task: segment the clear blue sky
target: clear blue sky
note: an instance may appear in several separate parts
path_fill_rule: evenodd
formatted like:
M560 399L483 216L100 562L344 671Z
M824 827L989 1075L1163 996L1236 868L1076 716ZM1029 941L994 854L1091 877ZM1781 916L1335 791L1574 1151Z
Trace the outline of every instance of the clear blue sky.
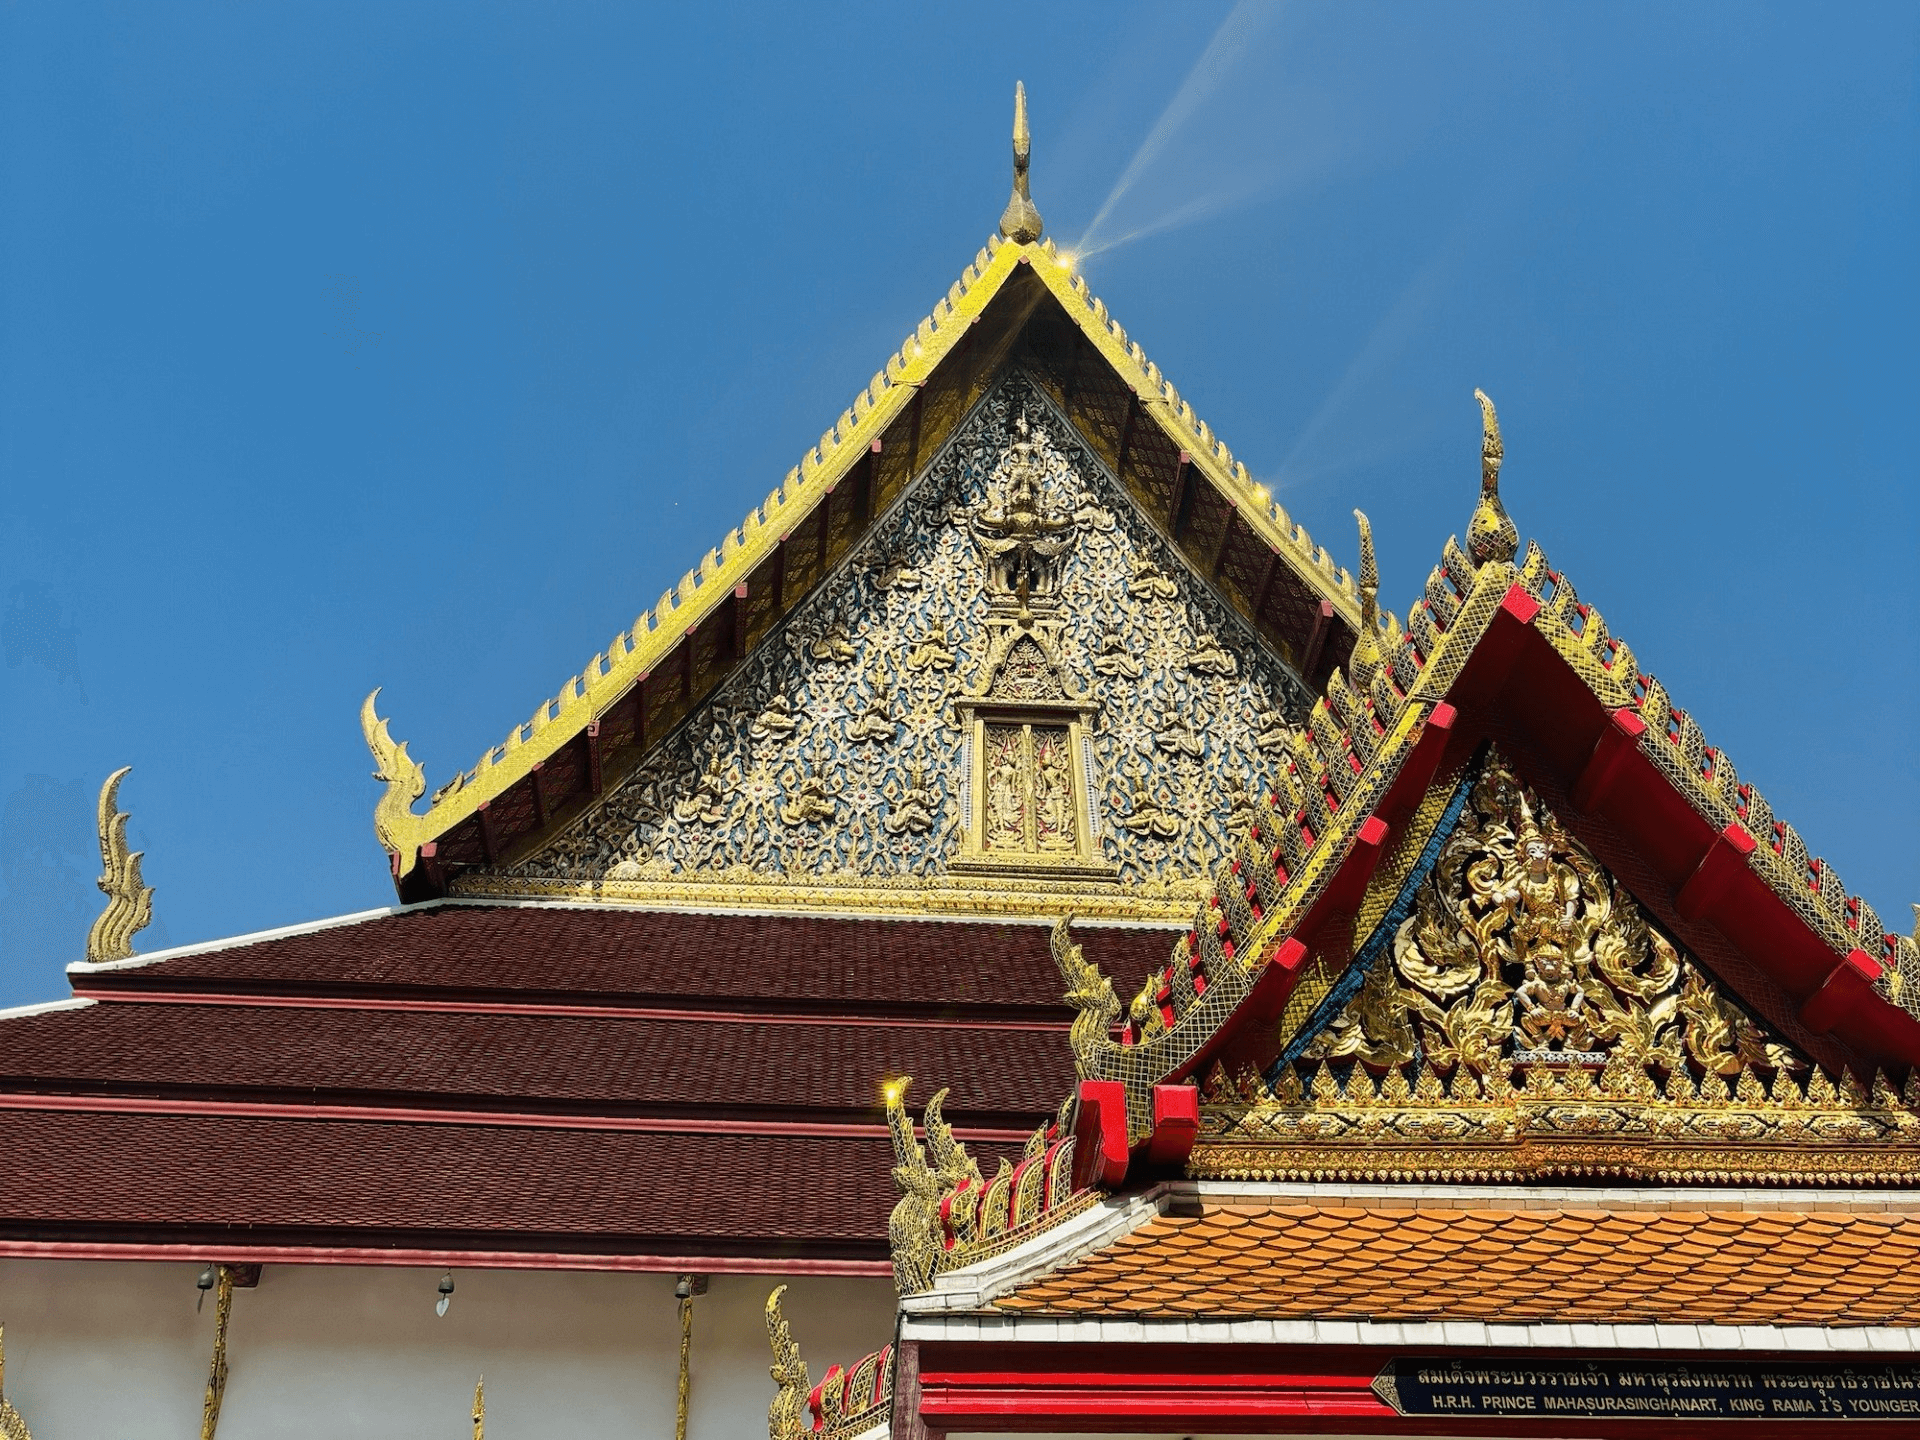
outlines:
M92 797L109 769L136 766L122 793L159 897L148 949L388 903L356 706L372 685L436 786L521 720L775 485L971 259L1005 202L1010 90L1022 77L1032 99L1035 198L1062 243L1090 237L1092 287L1259 478L1349 564L1355 504L1374 517L1388 603L1402 610L1472 504L1481 384L1501 404L1511 511L1749 777L1897 928L1920 893L1919 648L1912 616L1920 543L1919 10L1911 5L953 5L92 5L13 3L0 16L0 637L0 1002L56 997L96 908Z

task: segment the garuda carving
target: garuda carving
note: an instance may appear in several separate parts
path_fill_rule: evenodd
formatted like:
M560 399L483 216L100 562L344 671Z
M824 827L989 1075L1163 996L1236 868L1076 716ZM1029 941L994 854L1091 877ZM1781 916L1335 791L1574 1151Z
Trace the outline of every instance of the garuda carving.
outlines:
M968 514L968 526L987 563L988 592L996 599L1012 596L1024 610L1033 599L1050 599L1058 590L1058 561L1073 545L1076 538L1074 517L1047 513L1041 509L1041 488L1047 474L1024 409L1016 413L1012 428L1015 435L1004 463L1004 492L997 502L987 502Z
M1697 965L1650 923L1643 910L1493 755L1472 788L1467 814L1446 843L1410 914L1354 999L1304 1051L1304 1060L1355 1058L1374 1068L1427 1062L1442 1072L1460 1066L1484 1076L1504 1064L1597 1067L1613 1057L1665 1073L1689 1065L1696 1071L1734 1077L1747 1065L1803 1070L1804 1064L1712 986Z

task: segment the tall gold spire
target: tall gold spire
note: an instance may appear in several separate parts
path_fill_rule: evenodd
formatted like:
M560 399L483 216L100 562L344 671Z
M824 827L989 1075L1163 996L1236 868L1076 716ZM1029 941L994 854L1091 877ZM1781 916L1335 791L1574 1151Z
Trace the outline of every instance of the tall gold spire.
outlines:
M1016 88L1013 145L1014 177L1012 195L1000 220L999 232L1005 239L1018 243L1038 242L1044 232L1044 223L1030 196L1028 172L1031 152L1031 136L1028 124L1024 84L1017 81Z
M1494 561L1507 562L1513 559L1519 549L1517 528L1502 506L1498 491L1498 478L1504 455L1499 425L1493 402L1483 391L1473 391L1482 411L1483 430L1481 495L1467 530L1467 554L1477 567Z
M1353 512L1358 524L1360 540L1360 567L1358 581L1361 604L1361 621L1348 668L1348 680L1364 696L1370 688L1373 677L1382 659L1379 643L1379 626L1377 600L1378 574L1370 522L1365 513L1357 509Z
M477 1383L470 1417L473 1425L473 1440L484 1440L485 1403L484 1398L484 1376Z
M143 852L129 852L126 837L127 813L117 811L117 789L132 767L123 767L111 774L103 785L98 801L98 837L104 870L96 883L108 899L106 908L89 929L85 958L91 963L123 959L133 956L132 938L151 921L153 889L144 886L140 864Z

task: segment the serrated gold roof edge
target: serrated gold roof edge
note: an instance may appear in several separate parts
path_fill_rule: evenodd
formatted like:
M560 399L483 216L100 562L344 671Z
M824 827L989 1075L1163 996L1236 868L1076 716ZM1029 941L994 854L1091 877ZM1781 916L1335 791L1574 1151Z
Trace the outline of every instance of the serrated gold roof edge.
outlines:
M1188 455L1191 462L1274 550L1290 559L1293 568L1356 629L1359 611L1355 581L1252 477L1111 315L1052 241L1018 244L994 237L837 420L761 504L603 651L449 785L423 815L389 805L381 842L398 858L398 875L409 872L420 847L449 831L526 776L628 693L734 590L812 510L901 412L1021 264L1026 262L1117 374L1140 397L1141 407Z

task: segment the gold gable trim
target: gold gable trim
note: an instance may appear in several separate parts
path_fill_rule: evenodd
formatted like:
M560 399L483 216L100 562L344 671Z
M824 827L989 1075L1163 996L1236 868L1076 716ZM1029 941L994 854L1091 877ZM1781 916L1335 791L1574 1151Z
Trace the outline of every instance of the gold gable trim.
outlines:
M378 839L395 857L396 876L405 877L417 862L418 848L471 817L572 741L658 666L692 629L711 616L849 472L904 410L1021 266L1028 267L1128 388L1138 395L1142 414L1152 419L1244 520L1352 628L1360 622L1355 580L1259 485L1111 315L1052 241L1013 244L995 236L943 298L778 487L648 611L476 762L437 791L424 815L412 812L411 771L381 770L387 788L379 807Z

